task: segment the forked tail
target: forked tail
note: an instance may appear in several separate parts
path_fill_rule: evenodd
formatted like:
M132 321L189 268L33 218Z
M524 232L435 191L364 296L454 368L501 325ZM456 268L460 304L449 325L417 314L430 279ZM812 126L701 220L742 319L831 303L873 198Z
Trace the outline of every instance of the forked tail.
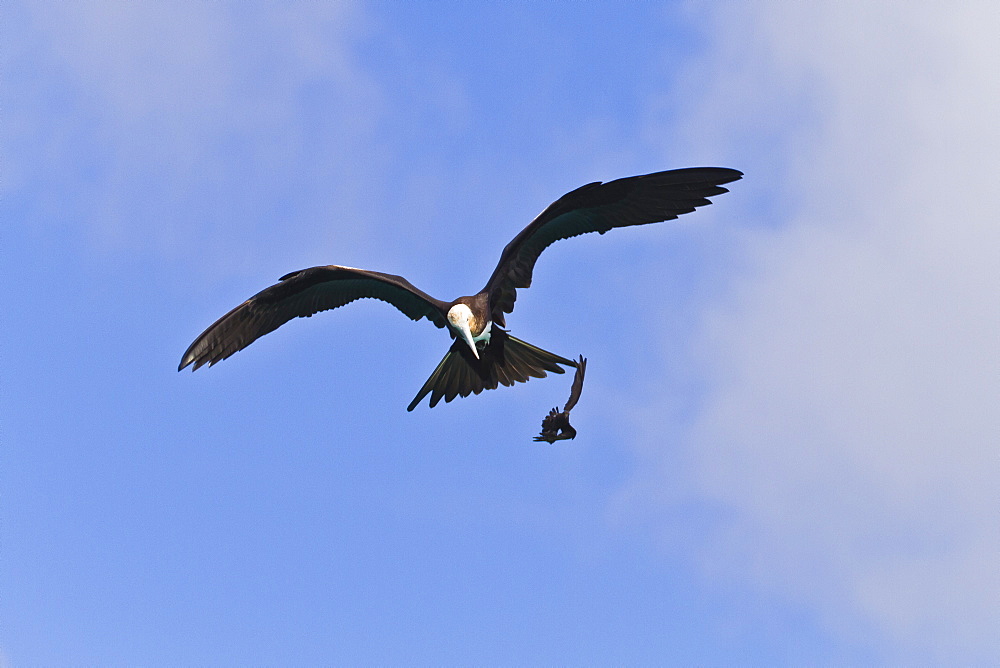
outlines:
M514 337L498 327L494 327L489 345L480 352L480 359L476 359L465 342L456 339L447 353L406 409L411 412L427 394L431 394L430 407L434 407L443 397L446 403L458 396L464 397L497 388L500 384L508 386L518 382L526 382L532 377L541 378L547 376L546 372L565 373L561 365L575 368L578 363L539 348Z

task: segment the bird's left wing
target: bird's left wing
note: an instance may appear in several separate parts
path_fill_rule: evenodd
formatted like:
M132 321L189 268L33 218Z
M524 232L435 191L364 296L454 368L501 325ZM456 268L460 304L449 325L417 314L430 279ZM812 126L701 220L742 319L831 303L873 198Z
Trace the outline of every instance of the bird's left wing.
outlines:
M530 287L535 262L545 248L556 241L590 232L604 233L613 228L646 224L669 220L711 203L707 198L729 192L720 185L740 179L743 173L733 169L705 167L673 170L619 179L605 183L597 182L588 184L568 193L550 205L505 247L499 263L484 289L490 296L493 321L504 326L504 313L512 312L516 298L516 289Z
M226 358L295 317L308 317L318 312L336 308L361 298L374 298L390 303L414 321L425 317L439 327L446 327L447 303L434 299L399 276L346 267L331 265L300 270L281 277L278 283L258 293L219 319L197 338L184 353L178 371L193 363L195 370L206 363L212 365Z

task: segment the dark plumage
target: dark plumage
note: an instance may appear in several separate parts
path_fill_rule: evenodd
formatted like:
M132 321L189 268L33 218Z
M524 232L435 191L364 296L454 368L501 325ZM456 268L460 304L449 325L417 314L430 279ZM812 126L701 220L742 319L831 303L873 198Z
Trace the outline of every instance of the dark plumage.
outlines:
M579 400L582 390L586 368L586 359L581 355L576 365L577 369L571 389L571 394L561 413L557 408L553 408L543 420L540 435L535 437L534 441L545 441L551 444L558 440L574 439L578 432L571 425L569 421L570 412Z
M431 405L506 385L546 376L546 372L564 373L560 365L574 367L576 363L511 337L504 329L505 315L513 310L517 289L530 287L534 265L541 252L554 241L589 232L603 233L613 228L666 221L710 203L706 198L728 192L722 185L740 179L741 172L723 168L687 168L588 184L566 194L548 207L504 248L499 263L481 292L446 303L431 297L400 276L334 265L305 269L285 275L276 283L236 307L203 332L184 353L179 368L214 365L295 317L307 317L324 310L333 309L364 297L387 301L415 321L425 317L438 327L447 328L455 342L409 406L410 411L429 393Z

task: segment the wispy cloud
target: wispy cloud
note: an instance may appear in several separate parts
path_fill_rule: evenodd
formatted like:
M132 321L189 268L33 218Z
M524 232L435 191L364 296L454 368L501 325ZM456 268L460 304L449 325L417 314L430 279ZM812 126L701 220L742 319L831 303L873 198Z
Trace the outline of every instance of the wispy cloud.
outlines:
M700 546L693 555L713 577L813 608L835 635L862 644L875 637L887 657L980 661L1000 658L997 618L999 595L1000 421L1000 193L994 184L1000 165L999 11L990 3L950 5L857 2L837 5L765 3L739 9L714 6L703 12L714 48L688 72L680 132L748 173L736 198L770 201L768 221L748 216L729 229L741 275L719 263L711 269L727 277L724 294L704 304L689 360L706 389L686 429L681 453L647 435L642 450L655 474L635 483L629 493L655 496L663 516L674 515L682 501L719 511L699 532ZM686 493L662 493L677 484L680 461L686 463L693 484ZM662 412L673 400L661 396L646 413Z
M381 103L378 88L357 61L353 48L368 27L362 13L352 3L248 6L200 2L137 3L27 4L8 8L5 113L5 190L59 233L80 234L100 252L149 252L176 256L208 248L213 261L236 262L248 251L241 246L249 236L266 241L268 231L288 230L276 221L314 220L337 206L349 208L374 153L370 144ZM351 229L344 229L342 239L351 239Z

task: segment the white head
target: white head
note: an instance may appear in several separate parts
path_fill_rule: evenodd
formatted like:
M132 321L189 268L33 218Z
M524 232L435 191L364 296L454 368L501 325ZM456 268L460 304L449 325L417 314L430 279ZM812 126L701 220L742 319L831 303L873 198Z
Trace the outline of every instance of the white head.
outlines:
M451 307L447 314L447 318L450 325L469 346L478 360L479 354L471 330L471 322L473 318L472 310L465 304L460 303Z

